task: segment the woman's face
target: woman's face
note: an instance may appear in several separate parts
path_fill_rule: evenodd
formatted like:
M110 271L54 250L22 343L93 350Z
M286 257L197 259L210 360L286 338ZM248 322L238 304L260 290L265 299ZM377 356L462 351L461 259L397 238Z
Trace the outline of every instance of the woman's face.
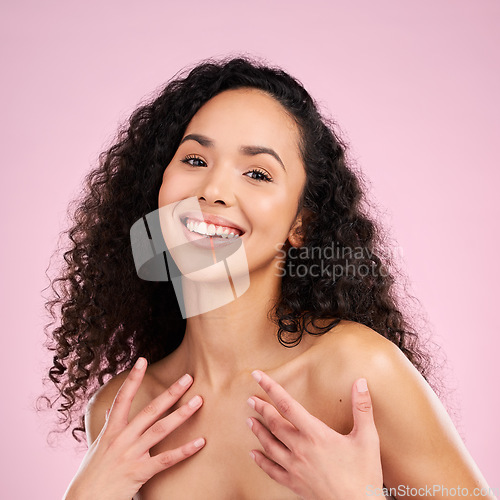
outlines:
M180 217L185 234L202 245L210 241L211 234L214 243L222 245L231 239L231 232L243 243L250 273L263 267L273 266L280 245L284 243L294 222L300 195L305 183L306 176L298 145L299 131L294 121L286 113L283 107L269 95L256 89L237 89L222 92L203 105L189 123L177 151L165 170L159 194L159 208L189 199L197 200L204 218L207 222L206 227L197 221L200 217L193 213L193 219Z

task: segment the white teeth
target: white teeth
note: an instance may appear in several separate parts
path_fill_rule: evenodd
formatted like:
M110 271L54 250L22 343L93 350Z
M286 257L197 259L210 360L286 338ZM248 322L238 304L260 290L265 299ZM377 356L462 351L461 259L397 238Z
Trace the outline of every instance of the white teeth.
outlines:
M201 234L207 234L207 224L203 221L204 222L200 222L196 228L195 231Z
M232 238L239 237L239 234L236 234L232 229L225 227L221 226L217 226L213 224L207 224L203 221L201 222L188 219L185 224L189 231L193 232L207 236L212 236L216 235L227 239L227 238L231 239Z

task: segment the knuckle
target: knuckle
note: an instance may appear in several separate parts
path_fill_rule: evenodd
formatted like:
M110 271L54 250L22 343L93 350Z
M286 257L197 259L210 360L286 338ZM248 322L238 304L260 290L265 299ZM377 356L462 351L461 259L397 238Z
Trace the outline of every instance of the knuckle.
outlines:
M273 414L273 410L271 406L268 402L264 401L258 401L257 405L260 405L260 410L258 413L267 419L271 418ZM259 408L256 404L256 410L258 410Z
M302 444L298 443L293 449L295 457L297 458L299 462L303 462L307 461L306 458L306 454L302 445ZM296 467L296 474L298 474L300 470L300 467Z
M302 475L303 467L294 461L287 468L290 474L290 477L295 481L299 481L302 479Z
M324 445L326 440L325 437L324 433L321 431L317 431L317 432L305 434L305 436L304 436L308 443L312 446L319 446Z
M370 401L366 400L362 401L360 401L355 404L357 405L355 405L358 410L364 412L368 412L371 410L372 406Z
M260 384L263 389L267 392L269 392L272 388L271 382L270 384L269 381L265 380L261 380Z
M288 414L290 410L290 406L289 402L285 399L279 399L277 403L277 409L283 414Z
M150 403L148 405L144 407L143 412L144 414L149 415L156 415L158 411L157 407L154 404Z
M158 461L161 466L165 468L167 468L173 465L174 463L174 457L172 453L170 452L164 452L158 456Z
M178 391L176 391L176 389L175 384L174 386L170 386L166 391L169 396L173 398L177 397Z
M122 454L123 449L120 442L119 436L118 436L113 439L100 441L103 445L103 449L108 453L112 455L114 455L123 456L123 452Z
M319 445L323 444L329 441L331 437L331 429L324 425L320 425L313 429L314 431L306 434L306 437L315 443Z
M163 434L166 432L166 428L163 422L159 421L158 421L151 427L151 431L156 434Z
M151 473L148 473L148 471L138 468L135 474L136 477L134 479L138 482L137 487L138 489L151 478Z

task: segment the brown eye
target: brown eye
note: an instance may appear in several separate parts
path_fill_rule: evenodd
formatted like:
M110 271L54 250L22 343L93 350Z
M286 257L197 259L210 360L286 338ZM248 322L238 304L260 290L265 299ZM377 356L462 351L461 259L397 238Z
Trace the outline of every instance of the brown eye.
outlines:
M264 171L263 170L253 169L244 175L251 174L253 175L249 178L251 178L255 180L268 182L272 182L272 178Z
M204 160L203 160L199 157L195 155L188 155L183 159L181 160L182 162L190 165L195 167L206 166L207 166ZM190 163L193 161L202 162L204 165Z

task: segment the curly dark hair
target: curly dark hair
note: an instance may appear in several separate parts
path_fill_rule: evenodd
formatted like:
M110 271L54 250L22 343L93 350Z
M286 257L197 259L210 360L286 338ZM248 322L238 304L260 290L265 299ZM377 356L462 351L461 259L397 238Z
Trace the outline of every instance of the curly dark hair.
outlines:
M298 258L287 257L287 273L282 277L281 296L273 310L279 342L288 347L297 345L305 332L320 335L333 328L343 319L365 324L395 344L428 381L429 359L396 290L395 269L386 237L375 218L368 214L363 177L346 159L347 145L341 138L334 121L321 113L319 107L300 82L281 69L244 55L219 59L207 59L169 82L146 103L142 103L120 129L112 146L99 155L99 165L86 176L84 192L71 215L72 227L65 232L71 242L64 254L65 265L50 285L54 296L45 304L53 319L44 329L47 336L46 347L55 354L47 376L58 391L52 399L42 396L52 409L58 400L59 426L65 431L79 418L71 433L78 442L85 431L83 404L108 378L133 365L140 355L153 364L179 347L184 335L186 323L180 312L172 284L167 282L142 281L136 274L130 243L130 229L133 223L158 207L158 195L165 167L172 159L191 119L204 103L224 90L243 88L260 89L276 99L296 122L300 133L300 150L306 173L306 181L297 211L307 214L303 227L304 248L324 248L334 244L337 249L363 249L363 253L350 252L347 258L338 252L326 260L330 267L342 266L345 271L335 278L297 272L300 266L313 266L326 256L315 257L313 251ZM60 308L60 325L53 329L57 321L56 307Z

